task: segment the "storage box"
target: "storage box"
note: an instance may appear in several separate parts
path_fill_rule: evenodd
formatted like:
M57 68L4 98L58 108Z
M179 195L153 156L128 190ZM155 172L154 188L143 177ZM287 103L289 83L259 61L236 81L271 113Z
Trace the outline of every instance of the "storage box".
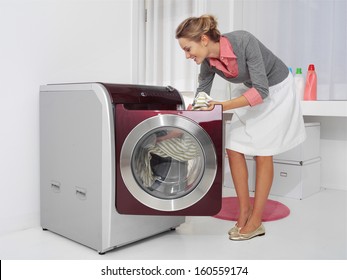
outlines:
M304 142L289 151L273 156L274 164L274 179L270 194L275 195L298 199L302 199L311 195L319 191L320 189L320 123L305 123L306 134L307 136ZM245 155L249 175L248 182L250 191L255 191L256 171L256 165L254 157ZM235 188L231 176L227 155L225 156L224 175L224 186ZM226 122L226 126L230 125L230 122Z
M255 162L254 158L250 156L245 156L248 170L248 181L249 191L250 191L254 192L255 188L255 173L256 169ZM230 170L228 158L227 154L225 155L224 172L224 187L236 188L235 187L232 178Z
M297 162L274 161L274 178L270 194L275 195L298 199L302 199L320 191L320 157L307 161Z
M320 191L320 123L305 123L306 135L306 139L303 143L288 151L274 156L274 178L272 187L270 193L271 195L275 195L298 199L302 199Z
M320 123L305 123L305 128L307 137L305 141L294 148L286 152L273 156L274 161L279 160L291 161L295 161L300 162L310 160L315 158L320 157Z

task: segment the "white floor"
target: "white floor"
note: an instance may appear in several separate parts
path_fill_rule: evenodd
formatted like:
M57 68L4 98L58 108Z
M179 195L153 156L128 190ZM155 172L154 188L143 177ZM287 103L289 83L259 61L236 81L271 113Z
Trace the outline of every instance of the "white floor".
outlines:
M199 260L234 260L347 260L347 191L324 190L320 192L303 200L298 200L280 197L269 197L283 203L290 208L292 214L281 220L264 223L266 230L266 236L258 237L248 241L237 242L228 240L227 232L234 222L222 220L211 217L187 217L186 222L174 231L166 233L143 240L134 244L119 248L102 255L91 249L48 231L44 231L39 227L0 236L0 260L42 260L46 259L53 260L61 259L102 260L116 259L121 260L182 260L186 259ZM233 195L231 189L224 189L224 196Z

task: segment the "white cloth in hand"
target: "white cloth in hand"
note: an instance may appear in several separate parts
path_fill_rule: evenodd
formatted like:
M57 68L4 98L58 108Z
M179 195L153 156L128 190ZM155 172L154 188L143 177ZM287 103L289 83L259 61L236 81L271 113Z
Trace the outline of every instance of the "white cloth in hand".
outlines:
M201 110L199 109L204 108L208 107L208 105L209 101L213 100L207 93L203 92L199 92L195 98L193 104L194 104L192 109L195 110Z

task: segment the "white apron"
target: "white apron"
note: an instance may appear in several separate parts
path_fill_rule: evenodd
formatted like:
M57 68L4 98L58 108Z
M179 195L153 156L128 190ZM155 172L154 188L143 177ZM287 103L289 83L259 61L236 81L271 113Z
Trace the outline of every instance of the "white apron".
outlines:
M300 105L300 98L295 93L292 74L290 73L286 79L280 83L269 88L269 96L262 101L264 102L253 107L247 106L233 110L233 114L229 131L226 131L226 141L225 145L226 149L230 149L247 155L256 156L269 156L281 153L293 148L304 141L306 136L304 123ZM232 98L238 97L249 89L241 83L232 93Z

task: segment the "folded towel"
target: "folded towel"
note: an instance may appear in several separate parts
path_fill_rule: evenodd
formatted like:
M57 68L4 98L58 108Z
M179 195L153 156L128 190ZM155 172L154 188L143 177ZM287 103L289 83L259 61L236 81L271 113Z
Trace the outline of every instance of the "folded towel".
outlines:
M199 110L204 107L208 107L208 105L209 101L213 100L207 93L203 92L199 92L195 98L193 104L193 110Z

